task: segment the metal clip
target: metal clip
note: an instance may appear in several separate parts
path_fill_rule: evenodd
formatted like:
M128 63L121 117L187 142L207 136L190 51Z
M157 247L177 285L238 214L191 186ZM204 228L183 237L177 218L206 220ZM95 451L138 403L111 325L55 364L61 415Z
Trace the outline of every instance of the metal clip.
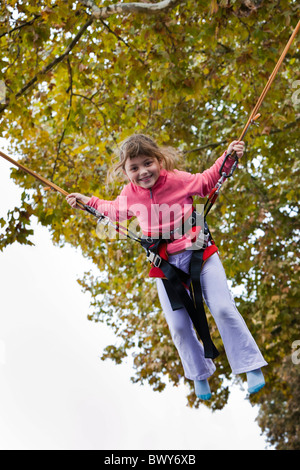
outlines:
M102 215L102 216L99 217L97 223L98 224L102 224L100 225L106 226L110 224L110 219L107 217Z
M162 259L159 255L154 253L150 251L148 251L147 255L147 259L151 262L153 266L158 268L160 266Z
M192 246L197 248L198 249L203 249L207 247L210 238L209 234L206 234L201 231L197 239L193 245Z

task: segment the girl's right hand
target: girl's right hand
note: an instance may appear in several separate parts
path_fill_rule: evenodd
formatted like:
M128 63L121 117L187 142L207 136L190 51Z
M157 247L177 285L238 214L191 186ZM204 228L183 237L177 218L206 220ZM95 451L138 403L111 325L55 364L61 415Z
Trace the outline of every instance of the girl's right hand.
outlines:
M85 196L79 193L72 193L65 197L69 205L74 208L82 208L77 204L77 200L81 201L83 204L87 204L87 203L90 199L90 197Z

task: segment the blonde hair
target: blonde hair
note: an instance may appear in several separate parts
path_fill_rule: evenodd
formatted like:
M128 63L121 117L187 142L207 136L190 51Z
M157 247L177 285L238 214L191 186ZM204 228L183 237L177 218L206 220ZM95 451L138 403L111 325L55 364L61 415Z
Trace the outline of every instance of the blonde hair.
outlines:
M118 160L111 168L108 172L107 179L108 184L124 176L122 171L125 171L125 165L128 159L132 159L140 155L153 157L157 159L167 171L172 171L180 165L181 155L179 151L172 147L159 146L151 137L143 134L133 134L122 142L121 142L118 153Z

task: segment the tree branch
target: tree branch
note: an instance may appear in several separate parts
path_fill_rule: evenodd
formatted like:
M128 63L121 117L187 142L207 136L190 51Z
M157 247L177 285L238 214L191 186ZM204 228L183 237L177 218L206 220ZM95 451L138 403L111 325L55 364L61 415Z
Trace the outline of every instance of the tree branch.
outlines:
M153 4L151 3L140 3L136 2L128 3L120 3L103 7L99 7L95 4L93 0L80 0L80 3L87 7L91 10L93 18L98 19L102 18L103 19L115 14L134 13L155 14L173 7L182 2L182 0L164 0L158 3Z
M300 120L299 116L296 120L287 124L281 129L271 129L269 133L270 135L273 134L283 132L290 128L291 128L299 124Z
M62 133L57 145L57 153L54 164L51 179L49 179L53 182L58 162L59 158L60 160L60 155L62 143L66 132L68 123L71 113L73 97L73 77L72 70L69 58L68 56L67 61L69 76L69 80L70 84L67 92L71 93L70 94L69 105L69 109L67 117L65 121L65 125Z
M81 28L80 30L70 43L66 49L63 54L53 60L40 71L28 82L24 86L14 97L18 98L26 93L25 92L29 89L38 81L40 76L44 75L54 68L58 64L63 61L65 57L69 54L78 42L87 29L93 22L92 16ZM0 114L9 106L9 100L4 104L5 105L0 106Z
M35 21L41 17L41 15L35 15L33 19L21 24L17 26L16 26L10 30L7 31L1 34L0 33L0 38L4 37L4 36L12 34L13 32L21 29L27 26L28 26L32 25Z
M15 97L18 98L26 93L26 91L37 83L41 75L44 75L55 67L58 63L62 62L65 58L69 54L80 39L88 27L92 24L95 19L103 19L115 14L121 13L122 14L129 12L130 13L134 12L139 13L154 14L158 12L167 10L169 8L174 7L178 4L183 2L183 0L164 0L156 4L148 3L139 3L135 2L131 3L121 3L100 8L91 0L79 0L83 5L91 9L92 14L87 22L82 27L61 56L57 57L48 64L29 81L24 86L20 91L16 93ZM6 103L0 106L0 115L9 105L9 98Z
M182 152L185 154L187 154L195 152L199 152L205 149L210 148L215 148L219 146L227 143L228 142L224 140L224 141L217 142L215 143L211 143L205 144L201 146L193 148L193 149Z
M114 31L113 31L107 23L101 19L100 20L101 22L106 29L116 37L119 41L123 42L128 49L136 51L138 54L142 54L141 53L138 49L131 45L121 37ZM139 57L138 56L137 60L144 65L145 65L145 61Z

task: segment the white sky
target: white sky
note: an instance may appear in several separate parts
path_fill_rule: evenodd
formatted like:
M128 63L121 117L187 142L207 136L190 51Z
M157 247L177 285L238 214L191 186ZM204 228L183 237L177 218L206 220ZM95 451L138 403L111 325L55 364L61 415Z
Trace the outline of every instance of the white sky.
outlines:
M246 391L233 385L229 404L221 411L213 413L204 405L197 410L188 408L186 397L187 390L183 383L178 389L169 385L163 393L153 392L149 386L132 385L130 378L133 374L130 363L118 366L110 361L103 362L99 358L104 347L115 342L112 332L104 325L88 321L90 296L82 292L76 280L93 266L81 256L80 252L70 247L58 248L53 246L47 228L35 226L34 247L13 244L0 254L0 450L163 450L207 450L212 449L239 450L257 450L266 448L266 443L256 422L257 408L250 405ZM0 157L0 217L5 217L8 210L20 204L21 191L10 178L10 164ZM0 138L0 149L5 151L5 141Z

